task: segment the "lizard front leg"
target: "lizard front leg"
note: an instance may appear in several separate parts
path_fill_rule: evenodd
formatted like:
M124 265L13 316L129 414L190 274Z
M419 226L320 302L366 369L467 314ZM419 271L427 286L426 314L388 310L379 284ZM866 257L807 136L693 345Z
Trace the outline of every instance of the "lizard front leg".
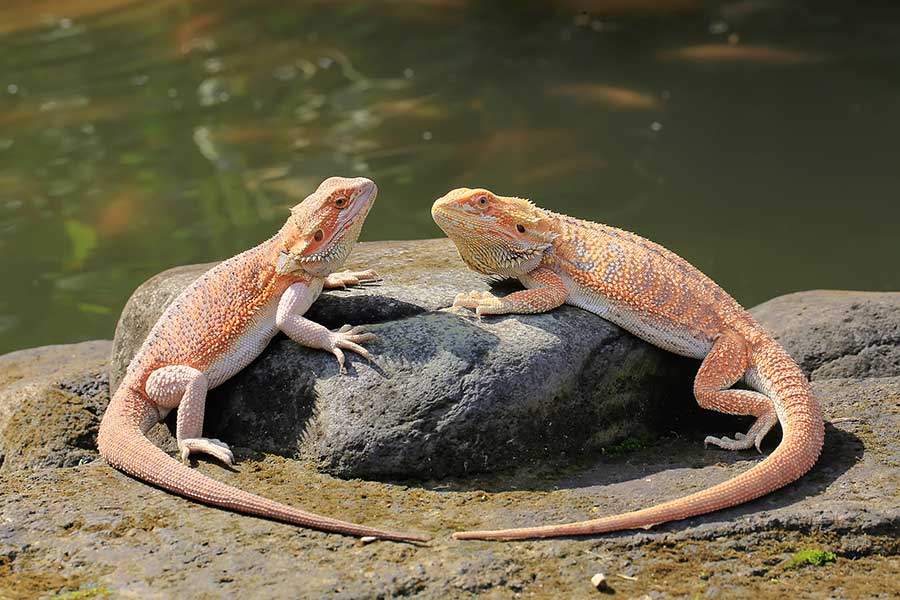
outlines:
M229 466L234 462L233 453L227 445L219 440L202 437L208 381L204 373L192 367L181 365L173 365L160 368L151 373L145 385L145 390L149 398L161 408L178 408L176 427L176 435L179 451L183 462L187 462L191 454L199 452L211 455Z
M342 271L329 274L324 281L323 287L326 289L345 288L349 285L357 285L363 283L374 283L382 280L381 276L374 270L371 269L363 271Z
M549 311L562 305L568 296L568 291L562 279L551 269L540 267L530 272L523 278L532 288L512 293L504 297L498 297L486 292L473 292L457 294L452 307L461 307L475 310L477 316L496 314L518 314L541 313Z
M310 287L302 283L297 283L290 286L281 296L276 312L276 326L293 340L305 346L329 351L337 358L341 374L346 372L343 349L351 350L371 361L373 356L358 343L374 340L376 336L361 326L346 325L333 332L321 325L301 316L312 303Z

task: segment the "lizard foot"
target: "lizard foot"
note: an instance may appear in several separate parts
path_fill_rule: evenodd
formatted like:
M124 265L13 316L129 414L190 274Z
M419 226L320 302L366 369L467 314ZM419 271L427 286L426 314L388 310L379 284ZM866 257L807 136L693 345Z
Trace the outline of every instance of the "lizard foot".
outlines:
M210 455L229 466L234 465L234 456L228 445L217 439L203 438L188 438L180 441L178 445L182 461L187 464L192 453L202 453Z
M381 276L375 271L370 269L363 271L343 271L330 274L326 277L324 285L327 288L345 288L349 285L357 285L361 283L374 283L382 280Z
M373 358L369 351L358 343L376 340L376 334L369 332L362 326L355 326L345 325L336 331L331 333L330 341L332 346L329 349L338 361L340 371L341 375L346 373L344 352L341 349L346 349L354 352L372 362Z
M771 428L778 422L776 413L773 410L758 417L746 434L739 432L735 433L735 440L725 436L718 438L711 436L706 437L704 441L704 446L711 444L724 449L733 451L748 449L755 446L758 452L761 452L761 445L762 441Z
M488 292L473 291L471 292L457 294L452 305L453 308L460 307L473 310L479 318L484 314L492 314L494 310L499 309L502 304L502 299Z

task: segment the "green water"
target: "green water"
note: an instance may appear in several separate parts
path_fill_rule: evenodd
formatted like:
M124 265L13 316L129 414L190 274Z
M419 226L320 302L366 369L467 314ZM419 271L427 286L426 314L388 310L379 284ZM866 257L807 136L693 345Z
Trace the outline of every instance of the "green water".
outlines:
M691 260L748 306L789 291L814 288L900 289L900 9L892 2L835 2L644 0L570 0L555 2L398 1L361 3L83 0L79 2L16 0L0 10L0 350L112 336L118 313L132 290L152 274L171 266L225 258L272 234L293 204L331 174L373 177L381 191L362 240L438 237L428 212L432 199L457 186L487 186L502 194L528 196L545 207L631 229L666 245Z

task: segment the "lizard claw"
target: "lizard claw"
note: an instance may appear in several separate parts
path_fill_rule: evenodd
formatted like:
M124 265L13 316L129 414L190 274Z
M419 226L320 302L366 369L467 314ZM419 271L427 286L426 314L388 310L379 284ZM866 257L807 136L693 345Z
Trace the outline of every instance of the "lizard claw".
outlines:
M474 291L466 293L460 293L456 296L452 305L453 309L459 307L474 310L476 314L479 318L486 314L494 314L498 308L502 305L502 300L489 292L483 291Z
M761 453L761 444L766 435L769 431L778 421L775 411L771 410L758 417L746 434L737 432L734 439L727 437L718 438L711 436L706 437L704 441L704 446L711 444L727 450L744 450L754 447Z
M204 453L212 456L228 466L233 466L234 462L234 458L233 453L228 445L217 439L203 438L189 438L178 441L178 446L181 458L183 463L188 464L191 453Z
M374 283L382 280L381 276L374 270L369 269L364 271L343 271L330 274L325 278L324 288L345 288L349 285L357 285L363 283Z
M724 436L720 438L709 436L704 439L704 445L705 447L711 444L720 448L733 451L740 450L745 450L755 446L757 450L761 453L760 446L765 433L754 435L752 429L747 435L739 432L735 433L734 439Z
M359 343L376 340L376 335L368 331L362 326L355 326L345 325L336 331L331 333L331 346L330 350L337 359L341 375L346 373L344 349L354 352L367 359L370 363L374 361L370 352Z

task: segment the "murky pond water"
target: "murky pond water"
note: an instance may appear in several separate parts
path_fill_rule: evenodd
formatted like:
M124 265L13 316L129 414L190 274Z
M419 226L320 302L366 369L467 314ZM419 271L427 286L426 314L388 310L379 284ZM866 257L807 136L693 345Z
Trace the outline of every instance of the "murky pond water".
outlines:
M272 234L292 204L332 173L375 178L382 191L362 235L367 240L439 236L428 215L431 201L452 187L481 185L506 194L530 197L545 207L637 231L685 255L748 306L787 291L812 288L900 289L900 9L894 2L789 2L785 0L562 0L555 2L483 2L460 0L265 2L83 0L12 0L0 10L0 350L111 336L119 311L135 285L166 267L227 257Z

